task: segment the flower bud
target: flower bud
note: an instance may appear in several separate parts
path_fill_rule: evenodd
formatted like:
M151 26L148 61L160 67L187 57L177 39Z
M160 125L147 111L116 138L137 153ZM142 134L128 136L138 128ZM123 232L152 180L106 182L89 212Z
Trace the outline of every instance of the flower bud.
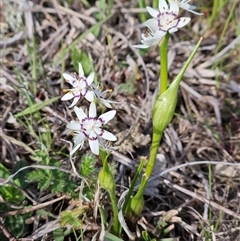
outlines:
M177 97L178 89L180 81L178 81L174 80L166 91L160 95L159 93L154 104L152 117L153 121L153 126L154 130L158 131L161 133L163 132L172 119L174 114L177 102Z
M189 57L179 73L174 80L170 85L168 89L160 95L158 95L154 104L152 117L153 119L153 127L155 132L158 132L163 133L163 132L167 126L171 121L173 117L177 102L177 95L180 82L187 68L191 62L199 47L201 43L203 38L200 38L200 39Z
M102 188L106 190L106 191L115 192L116 187L115 182L113 175L109 169L103 167L99 173L99 182Z

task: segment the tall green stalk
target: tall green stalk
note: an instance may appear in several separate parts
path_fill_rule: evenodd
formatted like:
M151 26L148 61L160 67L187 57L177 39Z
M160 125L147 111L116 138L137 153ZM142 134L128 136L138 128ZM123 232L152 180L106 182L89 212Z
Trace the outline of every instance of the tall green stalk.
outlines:
M152 173L155 163L156 157L162 136L163 133L168 124L170 123L173 117L177 102L178 96L178 89L183 76L187 68L192 60L200 45L202 40L202 37L197 44L195 48L179 73L170 85L168 89L162 93L160 91L155 101L152 117L153 121L153 131L152 142L150 151L149 160L147 164L145 172L142 177L141 184L140 182L139 188L135 196L131 200L130 206L131 208L127 214L127 216L138 216L141 212L144 206L144 202L143 195L148 181ZM161 71L164 71L161 67Z
M154 9L158 9L159 2L157 1L159 0L153 0L153 7Z
M168 83L168 42L170 35L168 32L163 39L159 46L160 60L161 69L159 79L159 86L160 92L161 94L166 91Z
M140 19L141 23L142 23L146 22L147 18L147 14L143 12L141 13L138 14L138 15ZM143 0L138 0L138 4L139 8L144 9L146 6L145 1Z

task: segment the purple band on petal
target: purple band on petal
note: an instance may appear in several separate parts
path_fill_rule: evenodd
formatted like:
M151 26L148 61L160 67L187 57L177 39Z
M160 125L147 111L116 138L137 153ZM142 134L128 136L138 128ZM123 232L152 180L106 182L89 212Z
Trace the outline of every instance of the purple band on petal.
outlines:
M102 118L98 118L98 119L102 124L102 126L105 122Z
M74 98L78 98L82 96L79 94L74 94L73 92Z
M84 117L86 118L82 119L82 122L84 122L90 119L88 117Z
M88 86L87 79L84 77L81 78L81 80L85 83L86 89Z
M80 123L80 130L85 130L83 131L87 130L84 128L82 123Z
M82 132L89 140L89 135L84 131Z
M101 133L98 135L101 137L103 135L104 131L105 130L101 130Z
M97 135L96 137L91 137L87 134L88 133L84 131L82 132L85 136L85 137L89 138L88 139L93 141L98 139ZM102 136L102 133L101 134Z
M90 138L88 135L88 139L93 141L98 139L97 135L96 137L94 137Z

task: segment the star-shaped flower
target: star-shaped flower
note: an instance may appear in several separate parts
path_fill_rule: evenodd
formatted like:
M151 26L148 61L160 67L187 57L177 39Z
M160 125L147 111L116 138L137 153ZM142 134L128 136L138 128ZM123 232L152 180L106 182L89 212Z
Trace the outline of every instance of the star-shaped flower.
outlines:
M176 1L179 7L180 8L181 8L197 15L203 15L203 13L199 13L193 10L196 9L196 6L195 6L188 4L191 0L174 0L172 1Z
M172 1L168 5L165 0L159 0L159 10L156 10L150 7L147 7L147 10L149 13L153 18L146 21L145 24L148 28L147 32L144 34L142 34L142 38L141 43L143 43L139 45L135 45L135 47L140 48L147 48L154 45L157 45L166 34L167 32L172 33L176 32L180 28L184 26L189 23L191 19L187 17L182 17L178 18L179 8L178 4L177 4L176 0Z
M102 91L101 87L98 85L92 84L91 87L92 90L98 100L103 103L106 107L111 108L112 108L111 103L117 103L119 102L109 100L104 98L106 97L105 96L107 92L111 92L113 90L109 89Z
M102 140L103 139L111 141L115 141L117 140L116 136L109 132L101 128L106 124L115 116L116 112L115 110L112 110L101 115L97 118L96 115L96 106L94 102L93 101L90 105L89 112L89 117L85 114L82 108L74 107L74 110L79 120L80 121L71 121L67 126L67 128L73 130L76 134L75 139L74 137L74 142L75 148L71 151L70 155L72 155L77 149L82 148L85 139L88 139L89 144L91 151L96 155L100 154L99 153L99 147L103 147L104 148Z
M71 75L67 73L63 73L63 77L74 87L71 89L64 90L64 92L68 92L60 99L64 101L68 100L73 99L73 101L69 108L73 107L78 101L81 97L82 96L84 96L89 102L93 102L95 96L92 90L90 90L89 86L93 83L94 77L94 73L91 73L87 78L84 76L84 72L81 63L79 63L79 76L75 75L77 74Z

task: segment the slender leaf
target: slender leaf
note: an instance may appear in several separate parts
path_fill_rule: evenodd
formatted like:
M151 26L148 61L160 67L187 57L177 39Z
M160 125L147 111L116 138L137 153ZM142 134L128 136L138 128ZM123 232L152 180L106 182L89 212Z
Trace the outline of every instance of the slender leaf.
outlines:
M52 98L40 103L33 104L33 105L28 107L22 111L18 113L15 115L13 116L16 118L30 114L31 114L45 107L46 106L47 106L59 99L58 95L57 97Z

